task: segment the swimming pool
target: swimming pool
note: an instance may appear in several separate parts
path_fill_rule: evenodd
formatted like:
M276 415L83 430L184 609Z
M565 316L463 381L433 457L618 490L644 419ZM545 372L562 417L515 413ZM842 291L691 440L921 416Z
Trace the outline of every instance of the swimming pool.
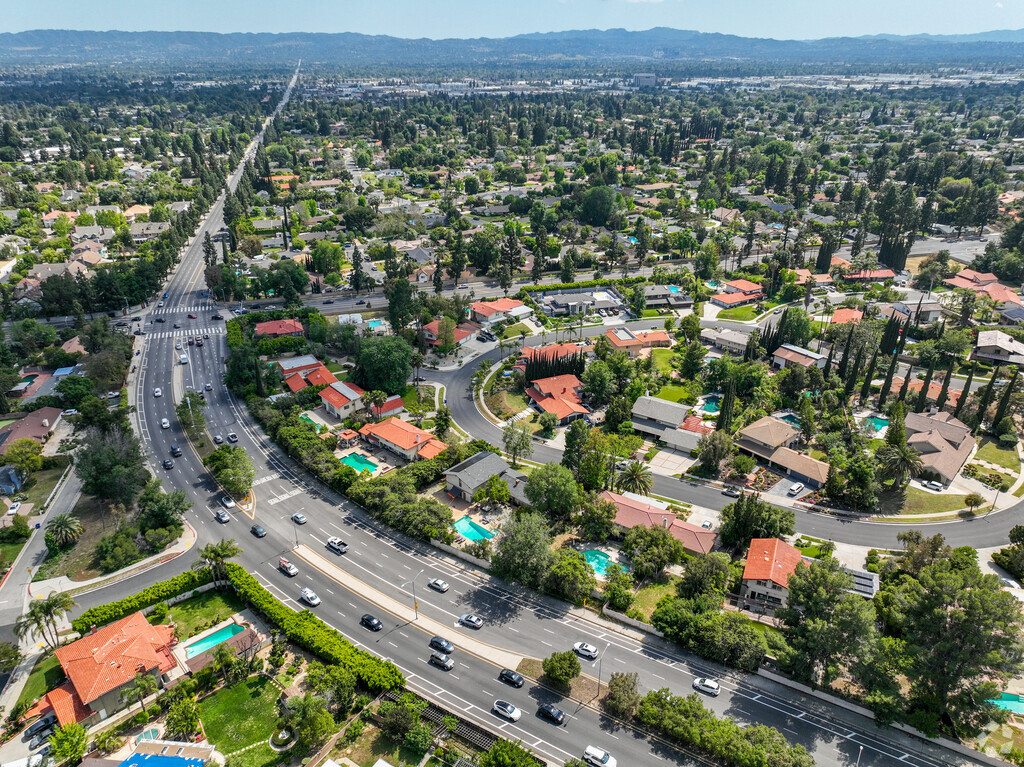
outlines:
M157 740L159 736L159 730L156 728L150 728L141 733L136 739L136 744L140 743L144 740Z
M302 413L299 417L299 420L306 422L312 425L317 426L316 422L307 415Z
M452 526L455 531L468 540L474 541L487 540L493 538L494 534L476 523L467 515L454 522Z
M889 420L885 418L876 416L871 416L863 420L873 432L880 432L888 427L889 423Z
M795 414L787 413L787 414L780 416L780 420L783 420L797 428L801 428L801 421Z
M378 464L368 457L358 453L352 453L339 459L341 463L348 465L355 470L360 473L364 470L366 470L372 473L378 468Z
M236 623L232 623L211 634L185 647L186 658L190 659L214 647L236 635L244 631L245 627Z
M629 236L625 239L632 244L637 244L638 240L634 237L633 236Z
M367 323L369 328L375 329L384 325L384 320L374 319L376 320L371 320Z
M670 292L675 294L678 293L682 292L682 288L678 286L673 286L669 285L671 286L667 286Z
M718 395L709 395L706 399L702 408L703 411L709 413L718 413L720 410L720 405L721 397Z
M610 555L598 550L585 550L582 553L586 561L597 575L604 575L611 560Z
M39 374L26 374L21 380L22 383L31 383L35 381Z
M1019 695L1005 692L1000 694L998 699L994 699L989 702L1000 708L1016 714L1024 714L1024 704Z

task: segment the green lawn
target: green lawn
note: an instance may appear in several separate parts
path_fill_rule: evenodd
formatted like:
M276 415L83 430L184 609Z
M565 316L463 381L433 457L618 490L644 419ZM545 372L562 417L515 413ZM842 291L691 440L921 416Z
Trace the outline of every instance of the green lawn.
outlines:
M642 318L649 318L670 317L675 315L671 311L659 309L644 309L642 313Z
M64 680L65 675L55 655L51 654L38 661L28 677L24 688L19 699L19 703L24 702L31 703L60 684Z
M405 764L411 765L418 764L422 755L414 752L403 745L396 744L385 736L374 726L368 726L359 737L352 744L342 744L332 753L332 757L346 757L362 767L372 767L378 760L383 759L392 765Z
M919 515L940 513L966 508L964 501L967 495L957 494L939 494L926 492L915 487L908 487L903 495L890 492L884 492L879 495L880 509L882 515L912 514Z
M654 396L657 398L677 403L682 401L688 393L686 388L679 385L670 384L662 387L660 391Z
M522 331L525 331L527 335L530 335L531 331L524 323L518 323L507 328L504 332L502 337L506 339L522 337L521 336Z
M661 373L667 375L672 372L672 368L671 361L674 354L671 349L663 348L657 348L652 350L651 355L656 369Z
M228 754L250 745L267 741L272 734L277 720L275 702L280 694L279 689L266 677L257 677L236 683L200 701L199 705L201 719L208 739L221 753Z
M31 475L27 487L22 490L28 495L28 501L34 504L32 509L33 513L38 513L42 505L50 495L64 471L64 467L41 470Z
M227 619L233 614L245 607L244 602L232 591L219 592L208 591L172 606L170 610L170 615L177 627L177 635L180 641L193 636L204 628Z
M327 369L331 372L336 374L342 370L343 366L339 363L335 362L330 363L326 364Z
M4 561L12 564L27 541L19 543L0 543L0 561Z
M659 601L666 595L674 595L676 591L676 585L680 579L675 576L669 576L663 581L655 582L643 587L636 592L633 607L641 611L649 619Z
M1002 467L1008 470L1015 475L1019 472L1020 467L1016 449L1002 447L998 440L994 440L986 437L982 439L975 457Z
M758 316L754 306L742 306L723 310L718 313L717 318L726 320L745 321L754 320Z

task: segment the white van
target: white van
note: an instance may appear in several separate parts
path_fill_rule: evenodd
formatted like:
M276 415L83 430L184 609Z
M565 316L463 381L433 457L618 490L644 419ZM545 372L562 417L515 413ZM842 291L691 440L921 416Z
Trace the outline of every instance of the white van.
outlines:
M179 357L180 363L184 365L184 364L188 364L188 359L187 354L183 353L179 355Z

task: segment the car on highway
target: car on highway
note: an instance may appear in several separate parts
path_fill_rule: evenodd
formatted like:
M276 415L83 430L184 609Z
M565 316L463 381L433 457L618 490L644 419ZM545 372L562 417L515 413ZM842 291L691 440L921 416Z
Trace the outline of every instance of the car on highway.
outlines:
M551 703L540 704L537 711L537 715L559 725L563 724L565 717L565 713Z
M220 503L226 508L235 508L236 504L234 500L228 495L225 495L220 498Z
M382 621L370 614L364 614L360 620L360 625L361 625L373 631L380 631L383 627Z
M499 680L520 689L524 685L525 681L524 677L511 669L505 668L500 671L498 676Z
M165 303L164 301L160 301L157 303L157 307L163 307Z
M716 697L720 694L721 690L719 682L715 679L703 677L695 679L692 685L693 689L706 694Z
M166 322L166 319L162 317L158 317L154 319L155 324L156 323L163 324Z
M223 509L217 509L214 514L215 519L222 524L230 522L231 518L229 514Z
M28 727L23 734L23 739L27 740L33 737L42 731L55 726L57 721L55 714L49 714L41 718Z
M212 387L213 388L211 383L206 383L204 387L205 392L206 391L212 391Z
M262 538L267 535L267 531L262 526L258 524L254 524L251 528L251 532L254 536L258 538Z
M175 457L180 457L182 454L182 449L177 445L172 445L170 449L171 455Z
M116 323L113 325L116 327L127 327L130 325L126 322L120 321Z
M187 315L189 319L197 319L197 315L193 313L191 313Z
M286 558L280 558L278 568L287 575L293 577L298 575L298 568Z
M197 340L195 343L197 347L203 347L204 345L204 341L200 339L201 340Z
M583 754L584 761L595 767L616 767L617 763L616 759L607 752L597 747L588 745Z
M194 346L195 344L195 340L191 338L189 338L187 342L189 344L187 345ZM177 325L174 327L178 327Z
M145 335L145 331L141 330L142 329L138 329L134 331L134 335L139 336Z
M439 578L433 578L427 582L428 587L441 593L446 593L449 589L449 584L445 581Z
M365 305L366 303L366 301L365 300L361 300L356 302L356 305Z
M447 654L450 654L455 649L453 643L443 637L435 636L430 639L429 645L431 648Z
M742 493L738 488L732 487L726 487L722 494L728 497L736 498L740 497Z
M168 419L166 418L162 418L160 424L162 429L168 429L170 428L170 424Z
M291 516L291 520L296 524L303 525L307 523L307 519L304 514L297 512Z
M520 720L522 714L521 710L511 703L500 699L494 701L492 708L493 711L509 721L516 722Z
M163 298L166 299L169 297L169 293L168 292L164 292L163 294Z
M162 390L160 387L156 387L153 392L153 396L157 398L162 397Z
M480 629L483 624L483 620L478 616L474 614L464 614L459 617L459 624L476 629Z
M307 587L303 587L300 592L300 599L309 605L314 607L320 605L321 601L318 595L311 589Z
M792 496L796 496L805 489L804 483L798 482L791 485L787 491L787 495Z
M164 459L162 463L163 468L167 470L173 469L174 465L173 460L169 459Z
M335 536L333 536L328 538L326 545L328 549L338 554L344 554L348 548L348 544L340 538Z
M584 658L592 660L596 659L599 653L597 647L585 642L578 642L573 645L573 649L576 654Z
M182 326L178 323L174 323L173 326L174 329L180 329L181 327Z
M440 667L444 670L449 671L453 668L455 664L452 658L447 654L440 652L432 652L429 658L429 662L433 665Z
M212 321L213 320L223 320L223 316L218 313L211 316Z
M413 378L413 382L418 383L422 383L428 380L424 377L420 376L417 376Z
M323 302L324 305L330 305L335 303L333 299L328 299Z
M175 350L181 351L180 350L182 349L182 345L180 341L176 341L175 344Z
M227 436L227 441L230 443L236 443L238 440L237 434L233 433L235 432L230 432Z
M214 435L213 439L214 443L219 445L223 443L225 441L224 440L223 436L218 434L219 435Z

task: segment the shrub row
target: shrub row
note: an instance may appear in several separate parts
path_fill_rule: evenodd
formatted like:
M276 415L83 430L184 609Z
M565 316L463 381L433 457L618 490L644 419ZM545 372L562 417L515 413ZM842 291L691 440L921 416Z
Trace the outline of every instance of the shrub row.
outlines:
M265 589L240 565L228 563L226 567L229 579L239 596L268 620L276 625L289 639L329 663L341 665L349 670L369 689L374 692L401 688L405 683L404 674L393 664L355 647L337 632L307 610L295 612L279 601Z
M156 583L131 596L118 601L88 609L80 616L72 621L72 628L80 634L84 634L90 630L92 626L101 626L204 585L213 581L208 567L200 570L186 572L167 580Z
M236 318L226 321L226 340L229 349L234 349L244 343L244 336L242 326L240 320Z
M763 725L741 727L731 718L720 718L704 707L695 694L685 697L672 695L668 688L647 693L640 703L636 716L638 721L668 738L700 751L731 767L813 767L814 760L801 745L791 746L777 729Z
M646 277L630 277L628 278L588 280L571 283L563 283L551 285L527 285L520 288L520 293L528 294L535 292L542 292L562 290L575 290L598 287L629 286L648 282Z

